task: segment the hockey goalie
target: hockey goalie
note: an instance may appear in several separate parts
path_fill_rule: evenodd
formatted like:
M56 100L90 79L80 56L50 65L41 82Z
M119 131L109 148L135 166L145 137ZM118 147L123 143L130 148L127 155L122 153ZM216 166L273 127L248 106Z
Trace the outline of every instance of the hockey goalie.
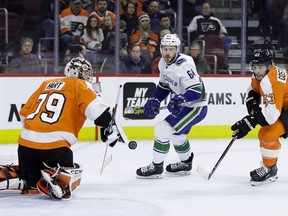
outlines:
M81 165L73 162L73 153L70 147L77 142L78 134L87 118L91 120L100 127L101 131L101 138L103 142L117 142L118 138L110 128L112 119L109 106L102 100L101 96L94 91L91 84L93 77L93 71L90 63L83 58L77 57L68 62L64 71L66 77L47 80L43 82L35 92L30 97L20 111L23 127L18 140L18 159L19 165L0 165L0 190L21 190L23 194L41 193L55 200L67 199L71 199L73 192L79 187L83 170ZM114 136L113 140L109 139Z

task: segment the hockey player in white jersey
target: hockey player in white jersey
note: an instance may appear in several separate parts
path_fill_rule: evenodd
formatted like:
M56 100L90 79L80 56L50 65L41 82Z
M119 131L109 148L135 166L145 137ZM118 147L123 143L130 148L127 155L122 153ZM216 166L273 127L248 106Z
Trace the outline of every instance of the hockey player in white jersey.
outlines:
M141 167L136 171L136 177L141 178L161 178L164 171L163 164L170 148L170 142L179 156L180 161L166 166L166 173L177 175L189 175L192 168L193 152L191 152L189 141L186 136L190 131L193 126L203 120L207 113L207 109L206 94L203 81L197 72L195 64L192 57L179 53L181 43L177 34L167 34L161 41L161 45L160 49L162 56L158 65L160 72L159 83L155 91L144 106L144 113L151 117L156 116L159 112L160 103L171 93L171 99L168 105L168 109L170 113L165 119L157 123L154 130L154 142L152 163L147 166ZM182 105L186 102L190 105Z

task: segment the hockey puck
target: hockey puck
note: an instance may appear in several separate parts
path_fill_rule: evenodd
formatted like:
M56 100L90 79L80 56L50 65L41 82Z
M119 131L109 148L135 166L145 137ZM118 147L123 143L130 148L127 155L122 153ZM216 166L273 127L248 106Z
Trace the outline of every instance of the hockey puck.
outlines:
M137 147L137 142L135 141L131 141L128 143L128 147L132 150L136 149Z

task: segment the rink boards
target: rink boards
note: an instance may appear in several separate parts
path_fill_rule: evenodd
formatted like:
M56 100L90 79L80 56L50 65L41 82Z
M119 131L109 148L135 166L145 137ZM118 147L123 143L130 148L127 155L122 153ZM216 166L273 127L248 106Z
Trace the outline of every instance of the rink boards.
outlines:
M235 122L246 115L245 99L246 97L246 90L250 82L250 76L205 76L203 79L207 93L208 109L208 113L205 119L196 126L192 130L188 137L193 138L226 138L231 136L230 126ZM154 76L143 76L139 77L135 76L119 76L100 75L95 78L101 84L101 95L106 102L112 107L114 106L119 85L123 85L123 90L120 95L119 110L117 114L120 122L124 129L130 139L153 139L153 128L156 123L167 116L168 110L161 111L159 115L152 119L147 118L143 113L130 111L134 107L143 106L155 88L158 82L158 77ZM1 103L0 110L0 143L5 143L9 142L13 143L17 142L17 139L22 126L20 121L19 112L22 106L30 96L44 80L56 77L0 77L0 84L1 91L0 98ZM79 136L80 141L94 140L97 133L92 121L87 120ZM250 137L256 137L256 130L249 134ZM168 98L161 105L166 105L169 100Z

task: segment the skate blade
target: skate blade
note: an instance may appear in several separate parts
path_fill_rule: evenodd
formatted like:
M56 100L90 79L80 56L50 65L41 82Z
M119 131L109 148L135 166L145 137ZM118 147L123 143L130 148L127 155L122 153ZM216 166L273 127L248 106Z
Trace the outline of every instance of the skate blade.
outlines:
M275 182L278 178L277 174L276 176L271 177L267 179L264 181L259 182L253 181L251 179L251 186L257 186L269 183Z
M186 171L172 172L165 171L166 174L173 176L180 176L191 175L191 171Z
M136 174L136 178L143 179L159 179L163 178L163 175L162 174L158 174L149 176L140 176Z

